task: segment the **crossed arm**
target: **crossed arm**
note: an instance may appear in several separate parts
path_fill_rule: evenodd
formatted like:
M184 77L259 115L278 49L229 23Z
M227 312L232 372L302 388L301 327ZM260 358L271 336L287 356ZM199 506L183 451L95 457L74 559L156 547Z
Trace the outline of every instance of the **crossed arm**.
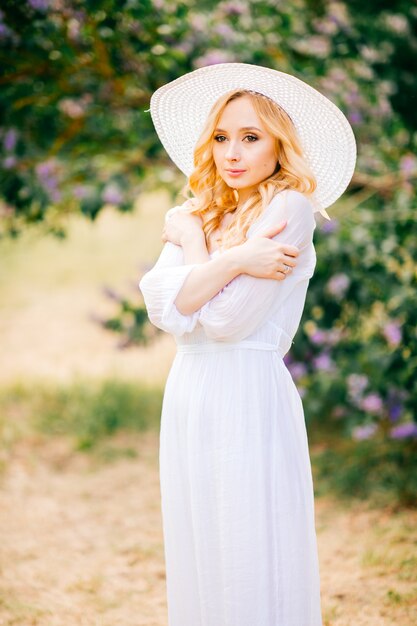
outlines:
M160 328L177 336L193 331L198 322L203 326L208 337L220 341L237 341L248 336L270 316L271 312L282 304L299 282L313 276L316 258L312 244L313 232L316 226L311 204L302 194L294 191L291 195L286 213L280 198L276 197L269 206L266 218L260 224L262 230L269 225L287 219L287 227L273 239L299 247L300 252L295 269L282 281L266 278L258 278L242 273L233 261L233 255L227 251L211 259L198 242L193 249L184 250L170 242L166 243L156 264L139 282L151 322ZM181 303L181 291L189 288L197 295L194 302L198 299L201 304L197 307L179 309L175 302Z

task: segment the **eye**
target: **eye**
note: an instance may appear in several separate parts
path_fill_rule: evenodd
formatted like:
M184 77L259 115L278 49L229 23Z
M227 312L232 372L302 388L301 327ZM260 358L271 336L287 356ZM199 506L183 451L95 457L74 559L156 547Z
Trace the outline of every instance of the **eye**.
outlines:
M254 140L255 141L249 141L249 143L251 143L258 140L258 137L254 135L246 135L245 138L250 138ZM218 141L222 138L225 138L225 136L221 135L216 135L214 138L214 140L220 143L224 142L222 141Z

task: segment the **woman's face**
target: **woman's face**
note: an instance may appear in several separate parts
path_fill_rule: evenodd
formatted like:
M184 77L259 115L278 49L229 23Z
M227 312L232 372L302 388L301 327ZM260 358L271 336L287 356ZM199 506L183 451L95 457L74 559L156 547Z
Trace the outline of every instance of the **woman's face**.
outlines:
M274 173L277 163L275 151L275 139L266 131L254 109L250 97L241 97L228 103L223 112L214 133L213 144L213 157L219 174L229 187L237 189L239 196L239 205L246 201L250 194L257 189L258 184ZM228 170L240 170L241 173L234 174Z

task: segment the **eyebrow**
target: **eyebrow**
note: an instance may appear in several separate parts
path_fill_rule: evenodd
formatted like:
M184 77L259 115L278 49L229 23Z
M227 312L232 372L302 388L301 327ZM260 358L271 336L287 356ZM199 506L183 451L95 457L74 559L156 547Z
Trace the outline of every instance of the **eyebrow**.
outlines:
M246 126L248 127L244 127L240 128L241 131L248 130L256 130L260 132L262 132L261 129L258 128L254 126ZM224 130L219 128L216 128L214 132L228 132Z

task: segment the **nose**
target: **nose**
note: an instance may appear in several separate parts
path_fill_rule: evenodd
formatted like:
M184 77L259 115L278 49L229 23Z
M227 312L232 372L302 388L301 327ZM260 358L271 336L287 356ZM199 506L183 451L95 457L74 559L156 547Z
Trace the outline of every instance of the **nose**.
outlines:
M230 161L236 161L240 160L240 156L238 148L238 142L236 142L230 141L229 145L225 153L225 158Z

